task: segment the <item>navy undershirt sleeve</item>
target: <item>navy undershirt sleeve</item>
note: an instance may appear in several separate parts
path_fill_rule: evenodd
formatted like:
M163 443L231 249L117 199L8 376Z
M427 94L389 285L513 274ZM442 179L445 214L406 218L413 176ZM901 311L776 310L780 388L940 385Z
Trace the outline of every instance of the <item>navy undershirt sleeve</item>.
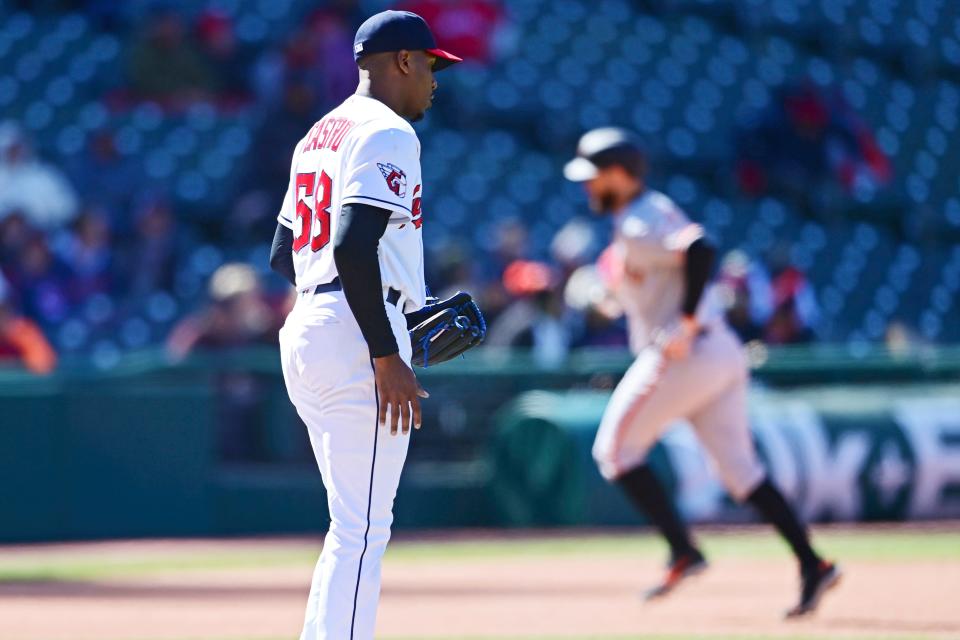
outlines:
M684 270L685 290L682 305L683 314L690 317L694 316L713 267L715 259L715 249L708 241L701 237L691 243L687 250Z
M292 230L283 225L278 223L271 249L270 260L271 269L283 277L296 287L292 248L293 238Z
M379 241L385 231L391 215L390 211L364 204L353 203L342 206L334 250L334 259L347 302L359 326L372 357L381 357L398 353L399 349L386 312L378 255Z

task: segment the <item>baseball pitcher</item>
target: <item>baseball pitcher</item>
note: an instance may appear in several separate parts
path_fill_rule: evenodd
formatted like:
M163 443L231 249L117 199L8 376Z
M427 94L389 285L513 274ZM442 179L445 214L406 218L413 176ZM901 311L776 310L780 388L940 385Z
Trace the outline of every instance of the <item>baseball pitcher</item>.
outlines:
M707 564L662 486L645 459L670 422L687 419L714 462L727 489L736 500L750 503L788 542L800 563L801 597L787 615L795 616L814 611L823 593L840 579L837 566L822 559L812 548L803 525L767 475L756 454L748 426L746 395L749 374L741 343L727 325L707 286L715 252L700 226L693 222L665 195L645 186L645 159L636 138L623 129L603 128L585 133L578 144L577 156L564 167L565 178L584 184L592 210L613 216L614 239L597 265L627 319L630 345L637 358L613 392L595 439L593 454L603 477L619 486L639 511L645 514L668 542L671 553L667 576L647 597L663 596L685 578L704 571Z
M390 535L393 503L408 447L410 428L419 428L422 419L419 399L427 397L410 367L413 355L421 367L450 358L482 340L482 318L466 294L423 311L427 300L424 279L421 199L423 194L419 140L409 122L419 120L430 107L437 84L433 74L461 60L438 48L424 19L410 12L386 11L367 19L355 34L354 51L360 78L357 92L316 122L297 146L292 159L288 190L280 210L270 265L297 287L297 300L279 335L282 369L289 396L306 426L325 486L331 522L314 575L301 640L373 639L380 588L381 559Z

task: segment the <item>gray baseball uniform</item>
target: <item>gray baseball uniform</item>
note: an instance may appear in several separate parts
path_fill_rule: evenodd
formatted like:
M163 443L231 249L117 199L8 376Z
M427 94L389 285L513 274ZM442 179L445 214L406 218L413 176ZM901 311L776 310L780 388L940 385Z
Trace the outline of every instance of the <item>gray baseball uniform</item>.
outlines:
M741 501L766 477L751 441L747 418L746 389L749 375L742 345L723 320L722 310L708 287L696 311L702 331L694 341L689 357L675 361L665 358L655 340L659 332L668 331L680 321L684 287L684 255L690 244L704 234L700 226L693 223L666 195L648 189L616 217L612 249L617 275L610 285L627 317L631 347L637 358L615 390L606 409L592 451L603 476L610 481L644 463L649 451L672 421L688 419L717 466L720 477L734 498Z

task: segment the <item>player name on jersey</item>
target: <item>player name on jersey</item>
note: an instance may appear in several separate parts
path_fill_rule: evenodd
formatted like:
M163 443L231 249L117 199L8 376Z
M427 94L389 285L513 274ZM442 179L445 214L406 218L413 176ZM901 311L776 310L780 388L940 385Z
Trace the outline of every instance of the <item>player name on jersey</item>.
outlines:
M304 139L303 152L317 150L329 149L335 152L339 150L340 145L346 135L355 124L352 120L342 117L326 117L315 123Z
M292 159L287 193L277 219L293 232L293 258L297 289L303 291L335 281L337 274L333 249L343 206L352 204L369 206L389 212L390 221L379 242L380 271L384 287L402 292L403 311L419 309L425 302L421 231L422 221L421 201L422 193L419 140L410 124L377 99L355 94L315 123L296 147Z

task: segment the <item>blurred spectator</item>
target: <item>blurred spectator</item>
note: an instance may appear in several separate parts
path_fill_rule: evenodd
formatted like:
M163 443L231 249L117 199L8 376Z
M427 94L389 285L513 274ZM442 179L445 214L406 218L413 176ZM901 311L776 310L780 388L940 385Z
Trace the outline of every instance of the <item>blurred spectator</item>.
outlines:
M482 270L481 277L488 281L495 282L502 287L503 275L507 266L518 260L528 260L529 248L528 225L522 220L511 216L501 218L492 222L490 231L483 236L486 245L480 248L488 253L489 258L479 265Z
M355 91L358 81L358 74L353 56L353 47L354 29L339 12L328 10L317 10L309 18L307 24L314 46L311 74L320 94L320 110L321 114L338 104Z
M487 64L497 57L496 45L499 33L506 23L504 9L498 0L411 0L400 4L399 8L417 13L425 19L436 35L439 48L455 52L467 62Z
M0 268L10 271L14 269L20 253L30 237L34 233L22 212L15 210L4 217L0 217Z
M772 285L773 303L774 311L764 331L764 340L769 344L793 344L811 342L815 336L812 328L816 322L818 310L814 293L805 275L797 267L787 265L774 279Z
M208 289L210 305L197 313L182 320L174 329L167 342L168 351L177 359L184 357L194 350L221 350L255 344L276 342L277 318L264 300L257 275L248 264L232 263L221 266L211 277Z
M250 98L249 68L252 62L238 44L233 24L229 17L215 10L209 10L199 17L196 28L202 56L213 77L213 87L220 99L230 105L244 102Z
M124 215L127 211L131 197L139 178L136 165L123 157L117 149L114 132L105 128L91 133L88 138L88 146L84 153L76 155L70 164L71 175L75 181L85 202L104 206L111 220L124 226L129 224Z
M112 289L113 256L109 226L106 218L101 211L89 208L80 215L74 225L73 233L68 237L57 252L68 271L68 291L72 302L76 304L97 293L109 294Z
M892 174L889 160L880 149L867 125L837 96L828 97L810 82L781 86L768 107L758 118L741 129L737 138L737 173L741 190L752 195L759 195L772 190L807 197L819 186L838 186L848 193L870 194L890 181Z
M622 316L614 317L604 313L597 307L589 307L581 319L582 325L579 338L573 346L580 347L617 347L626 348L629 344L625 320Z
M802 322L797 312L795 299L790 299L777 306L765 329L763 337L765 343L773 345L800 344L812 341L815 337L812 329Z
M726 309L726 317L728 322L744 343L762 338L764 327L773 313L773 296L769 276L762 264L753 260L743 251L735 250L730 252L722 259L715 282L716 290Z
M302 76L288 81L282 87L282 98L279 103L272 105L255 136L252 157L258 158L258 162L251 164L247 174L242 182L248 189L238 201L224 225L223 235L239 243L250 237L269 238L275 225L276 214L286 190L290 172L290 159L296 145L322 114L318 104L317 89ZM351 60L352 74L356 75L355 66Z
M504 284L504 273L506 268L515 261L528 259L529 247L527 225L520 219L513 217L504 217L491 224L489 232L483 235L485 242L480 249L486 253L484 260L478 261L476 277L486 285L478 297L489 325L495 323L497 317L512 301L515 296L506 290Z
M871 196L879 189L889 184L893 177L893 170L891 161L881 148L872 130L860 116L844 102L835 98L834 116L838 128L848 133L847 136L837 136L828 141L827 156L831 168L846 191L863 196Z
M750 312L750 308L752 300L749 287L743 286L728 290L726 301L728 305L726 313L726 319L729 325L744 343L761 339L763 335L763 326L755 321Z
M574 218L562 226L553 237L550 246L551 257L560 268L564 279L573 273L577 268L590 262L597 252L598 240L592 226L585 220L581 218Z
M563 298L556 285L555 275L549 266L538 262L518 260L512 263L505 269L503 279L504 289L516 298L491 325L485 343L491 347L518 347L531 349L535 363L544 368L559 365L565 360L570 350L572 339L571 332L564 316Z
M606 250L597 264L588 264L580 267L571 274L564 287L564 300L574 320L574 345L578 347L585 346L627 346L626 325L622 316L622 310L612 294L611 290L614 285L612 275L605 270L609 268L611 250Z
M296 145L321 115L314 87L304 80L289 82L283 89L282 101L269 112L256 135L253 147L253 157L259 158L259 162L252 164L244 183L248 188L266 191L273 199L274 207L278 207L285 193L290 176L290 162Z
M901 357L909 355L919 346L923 345L923 341L920 336L901 320L892 320L888 325L885 333L884 340L885 345L893 357Z
M57 365L57 355L37 325L28 319L16 314L10 296L10 288L0 275L0 363L19 362L30 371L37 374L50 374Z
M137 97L155 100L168 105L175 106L210 97L215 87L215 79L212 71L187 34L185 25L177 11L165 8L157 8L149 15L142 32L137 37L131 48L129 69L132 88Z
M304 21L303 25L287 42L284 54L284 77L287 84L305 84L309 86L315 100L316 110L313 116L315 120L355 91L358 80L358 72L353 56L353 46L354 28L349 25L341 12L328 8L315 10Z
M276 226L276 216L284 195L282 191L278 194L262 189L258 189L247 193L237 198L229 214L224 219L221 237L229 244L236 246L245 246L253 239L259 239L270 238ZM280 183L279 188L285 190L285 183Z
M28 235L7 272L14 290L19 292L20 305L25 314L47 327L53 326L64 320L69 312L71 306L68 296L68 270L54 255L44 235L38 232L32 231Z
M818 182L826 175L825 139L829 122L828 107L814 90L788 85L779 90L756 124L748 127L740 133L737 146L739 154L738 169L741 188L749 194L757 195L772 189L798 191L805 185Z
M750 258L747 254L739 250L732 251L723 258L716 278L715 291L725 305L727 321L744 343L760 339L770 344L789 344L811 341L814 336L813 329L818 317L818 308L814 292L805 275L796 267L785 261L786 252L781 247L770 252L770 261L778 273L772 280L763 264Z
M30 225L47 230L58 228L67 222L75 215L78 206L76 193L70 183L61 171L53 166L42 162L34 156L29 142L18 125L11 121L0 123L0 219L14 210L22 212Z
M430 270L427 281L433 294L441 298L446 298L460 291L477 292L478 297L483 295L484 285L476 276L475 261L471 259L471 248L459 242L454 241L431 248L428 263Z
M168 290L172 287L177 266L176 258L177 250L177 225L169 203L163 198L149 198L135 215L136 223L136 233L125 256L125 265L124 274L127 279L127 290L135 298L159 289Z
M799 320L804 326L811 327L817 322L819 315L819 310L814 291L806 275L797 267L791 264L787 264L779 267L771 285L774 309L792 301L795 307Z
M264 300L256 273L248 264L231 263L221 266L211 277L208 289L210 302L207 307L184 319L174 329L167 340L167 348L173 359L180 359L195 351L222 353L256 344L275 344L279 320ZM224 369L217 374L218 446L222 460L235 461L250 461L260 459L264 454L264 444L262 436L263 419L261 415L264 381L248 371Z
M525 258L528 252L528 232L526 223L518 218L510 217L497 221L493 235L495 262L494 267L497 271L498 276L503 273L506 267L517 260Z

